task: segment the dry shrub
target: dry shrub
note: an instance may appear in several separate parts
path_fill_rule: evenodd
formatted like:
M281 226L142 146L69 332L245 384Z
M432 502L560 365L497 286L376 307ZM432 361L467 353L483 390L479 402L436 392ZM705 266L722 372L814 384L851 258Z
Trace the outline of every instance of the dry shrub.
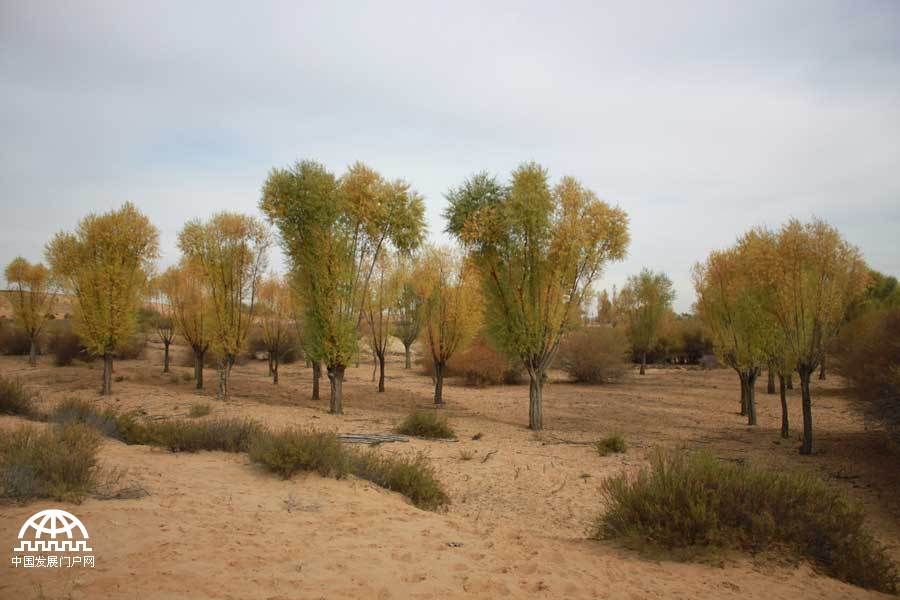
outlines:
M350 473L350 455L336 435L330 432L319 432L297 428L290 428L280 432L258 436L250 447L249 456L251 460L263 465L269 470L287 479L297 472L304 471L314 471L324 477L342 478Z
M455 438L455 434L445 417L438 415L435 410L429 410L427 411L415 411L409 414L398 426L396 431L401 434L431 439L450 439Z
M24 329L20 328L10 321L4 321L0 329L0 353L7 355L28 355L30 352L30 339Z
M387 456L374 449L365 451L353 451L352 456L352 471L354 475L372 482L383 488L400 493L410 499L415 506L426 510L435 510L449 503L449 497L435 474L433 467L427 457L420 453L410 456Z
M867 412L883 423L894 438L900 442L900 309L874 312L859 318L848 324L830 349L833 368L849 380L856 396L863 401Z
M197 418L205 416L210 414L211 408L208 403L195 403L197 404L192 404L189 410L189 416L192 418Z
M711 455L670 451L657 453L651 461L651 468L645 468L634 477L624 474L607 479L602 486L607 511L596 522L595 537L621 539L640 549L701 550L716 547L764 551L768 549L789 549L818 564L830 575L853 584L890 593L898 591L898 573L888 554L863 525L864 513L841 494L821 481L810 476L718 461Z
M86 348L82 343L78 335L71 329L71 325L66 321L54 328L49 336L48 345L48 352L53 355L54 366L66 366L71 365L76 358L84 360L90 360L90 356Z
M577 382L597 384L614 382L622 378L626 371L626 357L631 348L623 327L617 328L601 326L588 328L573 333L563 341L556 361L562 369L566 371L571 378Z
M600 456L606 456L615 453L624 453L627 449L627 444L623 436L619 434L611 434L595 442L595 448Z
M145 423L136 428L132 436L136 443L143 443L165 447L173 452L195 452L203 450L233 452L247 452L256 436L264 433L264 428L258 423L248 419L230 418L224 419L197 421L165 421Z
M141 334L132 336L116 350L115 356L120 360L134 360L142 358L146 347L146 337Z
M34 398L33 394L24 388L18 380L10 380L0 376L0 414L18 415L29 417L34 415Z
M482 386L506 384L517 384L524 381L524 367L517 361L510 361L508 357L493 348L483 336L479 336L467 350L457 353L451 358L445 369L445 375L451 377L462 377L466 385L475 386ZM421 360L423 372L427 375L434 375L434 366L430 352L425 352Z
M0 438L0 496L12 498L19 500L29 498L51 498L62 501L79 502L98 486L99 468L97 454L100 444L100 436L92 429L81 425L71 424L41 430L31 426L23 426Z

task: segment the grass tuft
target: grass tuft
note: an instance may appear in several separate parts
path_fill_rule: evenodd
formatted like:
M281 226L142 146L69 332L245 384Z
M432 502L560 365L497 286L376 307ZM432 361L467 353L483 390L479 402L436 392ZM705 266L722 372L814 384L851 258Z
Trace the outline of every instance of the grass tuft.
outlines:
M0 414L17 415L29 417L34 415L34 398L33 394L24 388L18 380L10 380L0 376Z
M625 474L605 480L602 493L608 509L596 522L595 537L622 540L641 549L694 550L713 548L736 548L754 551L788 548L821 566L829 575L856 585L895 594L900 584L897 570L886 551L863 525L864 513L841 494L818 479L805 475L765 470L751 466L720 462L707 453L657 452L650 465L632 478Z
M136 424L134 435L136 442L165 447L173 452L221 451L230 452L248 452L255 437L265 431L260 424L252 420L240 418L229 418L203 421L180 421L176 420Z
M595 448L600 456L606 456L615 453L624 453L627 449L627 444L623 436L619 434L611 434L595 442Z
M304 471L314 471L324 477L342 478L350 473L350 464L349 453L334 433L294 428L290 428L280 432L258 436L250 447L249 454L251 460L263 465L269 470L287 479L297 472Z
M420 453L410 456L392 456L383 454L374 449L365 451L353 451L352 456L352 470L353 474L386 489L398 492L410 499L417 507L427 510L435 510L449 503L449 498L435 474L434 469L427 457Z
M209 403L198 403L196 404L192 404L189 411L189 417L193 418L197 418L205 416L210 414L211 410Z
M431 410L427 411L415 411L411 413L401 422L396 431L401 434L431 439L450 439L455 438L455 433L448 423L446 418L438 415L436 411Z

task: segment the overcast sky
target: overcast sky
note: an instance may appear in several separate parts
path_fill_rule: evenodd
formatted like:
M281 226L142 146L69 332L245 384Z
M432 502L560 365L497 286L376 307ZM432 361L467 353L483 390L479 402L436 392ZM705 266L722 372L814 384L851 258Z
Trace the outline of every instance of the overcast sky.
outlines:
M598 287L617 285L644 266L667 272L676 284L678 310L688 310L693 302L690 266L756 224L776 226L789 217L823 216L860 247L872 267L900 276L900 1L587 2L321 2L60 2L0 0L0 260L4 264L18 254L42 260L44 242L59 229L71 229L82 215L132 201L162 230L162 266L176 261L175 234L186 219L226 209L257 214L258 193L269 169L312 157L338 172L359 159L391 178L404 177L426 197L430 236L443 241L445 191L481 169L505 178L521 162L534 159L549 168L553 178L572 174L630 215L632 240L627 261L609 267Z

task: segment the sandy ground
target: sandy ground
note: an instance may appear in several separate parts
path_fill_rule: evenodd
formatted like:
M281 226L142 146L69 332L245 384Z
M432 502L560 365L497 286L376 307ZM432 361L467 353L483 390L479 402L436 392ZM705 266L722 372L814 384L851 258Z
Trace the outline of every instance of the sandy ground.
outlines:
M737 414L737 377L728 371L654 370L613 386L582 386L554 380L545 388L545 433L527 431L527 385L487 388L445 387L446 413L460 436L458 442L413 441L383 445L383 452L426 452L431 458L453 501L448 510L438 513L420 511L399 496L358 480L333 481L306 474L284 482L249 464L246 457L219 453L179 454L106 440L102 452L104 464L128 469L128 477L151 492L146 498L127 500L86 500L82 505L37 501L23 505L0 505L0 553L6 563L0 582L0 598L571 598L873 598L881 596L823 576L807 566L736 556L715 564L654 562L611 544L586 539L593 519L603 509L598 490L605 477L642 465L655 445L703 447L721 457L813 472L843 489L866 507L873 530L900 561L900 487L895 459L888 454L881 435L852 410L839 377L815 385L816 457L799 457L796 439L781 441L778 397L766 395L761 380L758 395L760 425L751 432ZM19 358L0 357L0 374L18 377L48 404L73 395L154 416L185 414L193 402L210 402L216 415L247 415L276 427L297 424L342 432L387 433L412 407L430 404L430 378L403 369L398 356L389 366L386 394L375 393L370 364L348 369L343 418L328 415L326 402L309 402L311 371L299 364L282 366L281 383L273 387L261 362L236 367L232 403L216 403L211 393L214 371L207 370L208 392L197 393L183 377L191 369L176 365L170 375L160 374L158 354L151 350L146 360L118 363L112 399L97 396L101 365L53 368L47 359L32 370ZM53 506L76 514L89 530L97 566L92 569L14 569L9 562L18 529L30 514ZM601 458L588 446L562 442L592 440L609 432L622 432L631 446L626 454ZM0 432L22 423L19 418L0 417ZM800 423L799 398L791 397L793 423Z

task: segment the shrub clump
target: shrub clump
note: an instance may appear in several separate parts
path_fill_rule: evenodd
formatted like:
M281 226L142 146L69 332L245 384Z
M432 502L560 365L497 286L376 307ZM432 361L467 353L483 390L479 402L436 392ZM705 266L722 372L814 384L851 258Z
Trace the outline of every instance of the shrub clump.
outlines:
M70 424L41 430L33 426L23 426L0 438L0 496L19 500L33 497L75 502L79 502L98 485L99 466L97 456L101 438L96 431L82 425Z
M18 380L10 380L0 376L0 414L17 415L29 417L34 415L34 407L33 394L24 388Z
M198 403L196 404L192 404L189 411L189 416L192 418L197 418L205 416L210 414L211 410L209 403Z
M139 424L135 423L135 428L131 435L133 442L162 446L173 452L195 452L203 450L233 452L248 452L254 439L265 430L260 424L252 420L240 418L223 419L199 421L165 421Z
M602 326L588 328L574 333L566 338L562 343L558 357L558 363L574 381L583 383L598 384L614 382L620 380L626 372L626 356L630 351L630 346L623 327L616 328Z
M280 432L258 436L250 448L249 455L251 460L264 466L269 470L287 479L297 472L304 471L314 471L324 477L334 477L340 479L350 473L350 455L334 433L294 428L290 428Z
M641 547L662 547L668 549L701 549L705 547L731 547L757 551L773 548L789 548L819 565L830 575L853 584L895 594L900 582L897 571L885 550L863 526L864 514L841 494L820 481L809 476L765 470L747 465L724 463L707 454L687 454L683 452L659 452L652 460L650 469L645 468L634 477L623 474L605 481L602 493L609 509L596 522L595 537L621 539Z
M8 323L4 320L0 325L0 353L7 355L27 355L30 353L31 341L25 330L11 323Z
M48 341L48 351L53 357L53 362L55 366L66 366L71 365L76 358L88 361L92 358L88 351L77 334L72 330L71 326L68 322L64 322L53 329Z
M352 456L352 471L354 475L372 482L379 486L402 494L411 500L418 507L427 510L434 510L448 503L449 498L435 474L432 466L427 457L421 453L411 456L388 456L373 450L355 451Z
M623 436L619 434L611 434L595 442L595 447L599 455L604 456L615 453L624 453L627 449L627 444Z
M524 381L524 366L517 361L513 361L490 345L485 336L480 335L475 340L466 350L453 355L445 368L444 375L450 377L461 377L466 385L479 387L504 384L517 384ZM433 360L430 353L425 353L421 361L423 372L427 375L434 375L434 370Z
M455 438L455 433L448 423L446 418L440 416L434 411L415 411L406 417L396 429L397 433L430 439L450 439Z

